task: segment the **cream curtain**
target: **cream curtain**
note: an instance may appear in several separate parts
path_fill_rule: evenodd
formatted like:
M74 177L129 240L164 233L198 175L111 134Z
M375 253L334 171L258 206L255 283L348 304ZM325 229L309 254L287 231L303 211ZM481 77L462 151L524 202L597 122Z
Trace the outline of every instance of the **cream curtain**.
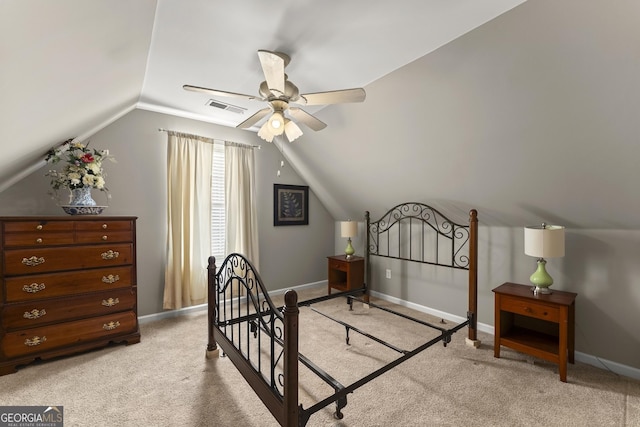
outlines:
M167 264L165 270L165 284L163 304L164 309L176 309L188 306L205 303L207 299L207 261L211 246L210 230L211 218L211 176L213 153L213 140L192 135L168 131L168 167L167 180L168 202Z
M255 168L254 151L251 146L227 142L225 146L225 189L226 211L226 254L236 252L245 255L259 271L259 258L256 199L254 172Z

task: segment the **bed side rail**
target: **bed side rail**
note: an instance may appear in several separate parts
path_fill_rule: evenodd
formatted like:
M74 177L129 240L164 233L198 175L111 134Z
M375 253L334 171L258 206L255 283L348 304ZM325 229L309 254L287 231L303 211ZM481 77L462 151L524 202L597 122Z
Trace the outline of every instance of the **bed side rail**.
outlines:
M218 268L214 257L209 257L208 276L209 315L209 339L207 350L212 352L220 345L224 355L228 356L257 394L281 425L298 425L298 316L297 295L295 291L287 291L285 295L285 305L279 309L273 303L258 272L249 260L239 253L229 254Z

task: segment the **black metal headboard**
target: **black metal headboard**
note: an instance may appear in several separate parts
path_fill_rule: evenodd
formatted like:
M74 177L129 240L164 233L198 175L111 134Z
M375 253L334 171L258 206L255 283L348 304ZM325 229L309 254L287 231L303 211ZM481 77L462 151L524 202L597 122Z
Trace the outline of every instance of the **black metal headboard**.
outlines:
M365 213L367 228L367 239L366 243L368 255L373 255L390 258L413 261L435 265L468 270L469 266L469 240L470 226L456 223L446 217L436 209L423 203L410 202L398 205L391 209L376 221L371 222L369 211Z
M477 308L477 212L474 208L469 212L469 224L459 224L449 219L436 209L423 203L409 202L397 205L375 221L371 221L369 212L365 212L366 226L365 274L365 282L370 289L371 284L371 276L370 257L375 256L404 260L469 271L469 311L474 317L469 333L469 339L476 340L475 315Z

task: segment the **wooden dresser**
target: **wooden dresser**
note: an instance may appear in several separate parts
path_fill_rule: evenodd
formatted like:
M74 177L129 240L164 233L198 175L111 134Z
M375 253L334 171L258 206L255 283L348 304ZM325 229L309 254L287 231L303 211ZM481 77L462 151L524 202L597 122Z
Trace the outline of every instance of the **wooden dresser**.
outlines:
M45 359L74 353L107 345L112 342L138 343L140 339L137 310L136 255L136 217L66 216L62 217L0 217L0 375L16 372L18 366L27 364L37 359Z

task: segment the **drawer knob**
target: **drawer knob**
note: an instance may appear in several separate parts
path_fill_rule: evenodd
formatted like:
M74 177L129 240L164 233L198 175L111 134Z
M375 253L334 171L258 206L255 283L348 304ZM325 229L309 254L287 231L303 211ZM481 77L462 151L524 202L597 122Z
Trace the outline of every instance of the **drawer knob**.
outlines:
M103 329L109 331L113 330L120 326L120 322L118 321L112 321L106 324L103 324Z
M37 230L41 230L43 229L43 225L41 224L37 225L36 228Z
M27 284L23 285L22 290L23 291L29 293L36 293L45 289L45 284L43 283L39 284L37 283L32 283L28 285Z
M43 239L41 238L37 238L36 241L36 243L41 244L43 241Z
M37 266L44 263L46 260L42 257L31 256L33 257L27 258L23 258L21 262L25 265L28 266Z
M34 320L46 315L46 310L44 309L40 310L36 309L32 310L24 313L23 317L26 319Z
M40 336L33 336L35 337L25 339L24 344L27 346L31 347L39 345L43 343L47 340L46 336L38 337Z
M116 282L120 280L119 275L111 275L110 273L110 275L102 277L102 282L104 283L111 284Z
M100 238L104 241L106 241L108 238L108 236L106 235L104 235Z
M103 252L101 255L102 259L107 260L115 259L119 257L119 252L111 250L106 251L108 252Z
M119 303L119 299L117 298L110 298L107 300L102 300L102 305L106 307L110 307L114 306Z
M102 229L107 229L108 227L108 225L106 224L102 224Z

